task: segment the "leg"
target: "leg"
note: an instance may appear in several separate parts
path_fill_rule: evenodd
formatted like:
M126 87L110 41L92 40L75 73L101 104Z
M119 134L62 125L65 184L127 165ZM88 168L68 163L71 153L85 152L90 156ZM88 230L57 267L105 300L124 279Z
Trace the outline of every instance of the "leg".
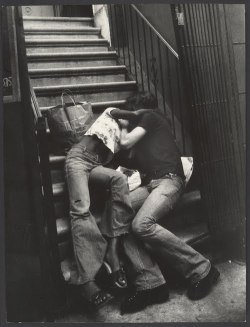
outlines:
M104 166L98 166L91 171L90 178L90 182L98 183L102 189L109 189L110 193L109 197L106 201L102 221L101 219L100 229L103 235L107 236L111 238L119 236L127 233L129 229L134 215L129 194L129 190L127 181L127 177L123 174L113 169L102 167Z
M149 254L146 249L144 245L141 241L137 240L132 233L131 233L123 237L123 245L125 254L129 260L132 268L130 272L134 285L137 291L142 291L155 288L161 285L165 284L165 280L161 272L159 267Z
M178 200L182 192L182 183L178 177L173 177L151 181L149 186L152 190L145 202L138 212L132 224L132 228L135 235L143 241L151 246L154 251L167 258L180 273L186 278L195 282L206 276L209 272L211 265L209 260L208 260L172 233L158 224L158 220L170 212Z
M130 272L132 276L135 288L124 300L121 305L121 314L128 313L136 312L144 309L148 305L166 302L169 298L169 291L164 278L157 264L150 256L147 252L143 245L140 241L136 240L133 234L125 235L123 239L124 250L132 266Z
M106 250L107 245L99 230L94 218L89 211L90 199L89 201L88 178L88 164L79 158L71 158L67 159L65 168L69 194L70 204L70 211L72 234L74 252L79 274L80 275L82 284L94 282L96 274L101 267Z
M109 197L106 201L103 216L101 220L100 229L103 235L105 235L108 239L108 245L105 260L111 265L113 283L119 287L126 287L126 281L125 276L120 266L120 262L118 252L119 240L119 236L123 235L128 232L133 216L133 211L129 195L129 191L127 181L127 177L123 174L114 170L100 166L98 166L91 171L90 179L94 182L94 181L103 189L109 189L110 192Z

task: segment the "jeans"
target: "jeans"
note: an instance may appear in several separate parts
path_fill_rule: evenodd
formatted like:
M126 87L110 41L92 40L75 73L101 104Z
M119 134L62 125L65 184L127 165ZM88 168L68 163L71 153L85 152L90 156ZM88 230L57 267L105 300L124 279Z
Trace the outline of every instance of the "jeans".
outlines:
M137 237L146 244L149 245L152 250L163 258L167 259L176 270L185 278L193 282L197 282L208 274L211 264L207 259L165 228L158 224L159 220L166 217L167 215L173 208L179 199L184 189L184 182L180 177L167 175L162 178L155 180L151 180L147 186L140 187L130 193L133 209L137 209L140 207L132 223L132 230Z
M116 237L124 234L123 239L124 250L132 265L134 273L134 284L138 290L146 289L155 287L165 283L164 279L157 264L153 262L142 245L132 237L134 236L128 234L134 212L131 206L126 176L114 170L102 167L98 155L87 151L86 147L79 144L72 147L67 156L65 164L65 172L69 195L72 238L75 258L82 285L83 284L93 281L103 262L107 248L107 243L101 232L110 237ZM103 180L103 186L100 190L105 191L105 187L109 185L111 192L111 199L107 204L101 224L100 231L95 219L89 210L90 206L90 200L88 184L90 174L98 176Z

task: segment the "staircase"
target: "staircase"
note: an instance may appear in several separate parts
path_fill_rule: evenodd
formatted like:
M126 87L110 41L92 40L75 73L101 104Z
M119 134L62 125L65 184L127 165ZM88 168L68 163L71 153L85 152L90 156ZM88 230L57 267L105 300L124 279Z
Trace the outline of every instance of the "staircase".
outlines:
M29 75L41 112L44 114L48 108L61 102L61 94L64 89L71 89L77 101L91 101L95 118L108 106L122 107L126 98L134 92L137 88L136 82L129 79L125 65L120 65L116 52L109 49L108 41L102 38L99 28L94 27L93 18L35 17L24 17L24 27ZM68 198L64 181L63 165L65 158L54 153L51 145L49 158L53 192L54 211L60 260L64 278L68 279L72 252L70 237L70 223L68 217ZM208 236L208 232L205 222L201 220L202 216L200 192L191 187L189 192L185 193L166 226L191 245L193 245ZM101 206L96 205L92 211L100 211Z

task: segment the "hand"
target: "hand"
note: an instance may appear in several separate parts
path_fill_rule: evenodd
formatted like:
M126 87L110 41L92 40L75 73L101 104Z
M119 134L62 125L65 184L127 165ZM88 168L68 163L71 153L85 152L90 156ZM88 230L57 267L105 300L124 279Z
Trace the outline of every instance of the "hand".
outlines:
M124 119L119 119L119 122L122 128L127 128L129 124L129 121Z
M149 113L153 111L153 109L139 109L133 112L138 116L142 115L143 114Z

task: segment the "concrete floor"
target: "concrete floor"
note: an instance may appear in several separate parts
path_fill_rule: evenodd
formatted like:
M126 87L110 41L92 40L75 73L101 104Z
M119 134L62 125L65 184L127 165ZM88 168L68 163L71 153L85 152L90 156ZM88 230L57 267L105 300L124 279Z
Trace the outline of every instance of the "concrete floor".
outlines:
M219 281L206 298L198 301L191 301L186 296L186 290L182 287L171 287L170 296L170 300L163 304L149 306L139 313L120 315L119 310L120 302L110 304L101 309L99 313L94 315L78 312L72 313L62 318L57 320L57 322L104 322L109 323L113 322L140 323L169 322L240 322L245 321L246 307L246 267L244 263L228 260L215 264L221 274ZM84 307L82 311L84 312Z

